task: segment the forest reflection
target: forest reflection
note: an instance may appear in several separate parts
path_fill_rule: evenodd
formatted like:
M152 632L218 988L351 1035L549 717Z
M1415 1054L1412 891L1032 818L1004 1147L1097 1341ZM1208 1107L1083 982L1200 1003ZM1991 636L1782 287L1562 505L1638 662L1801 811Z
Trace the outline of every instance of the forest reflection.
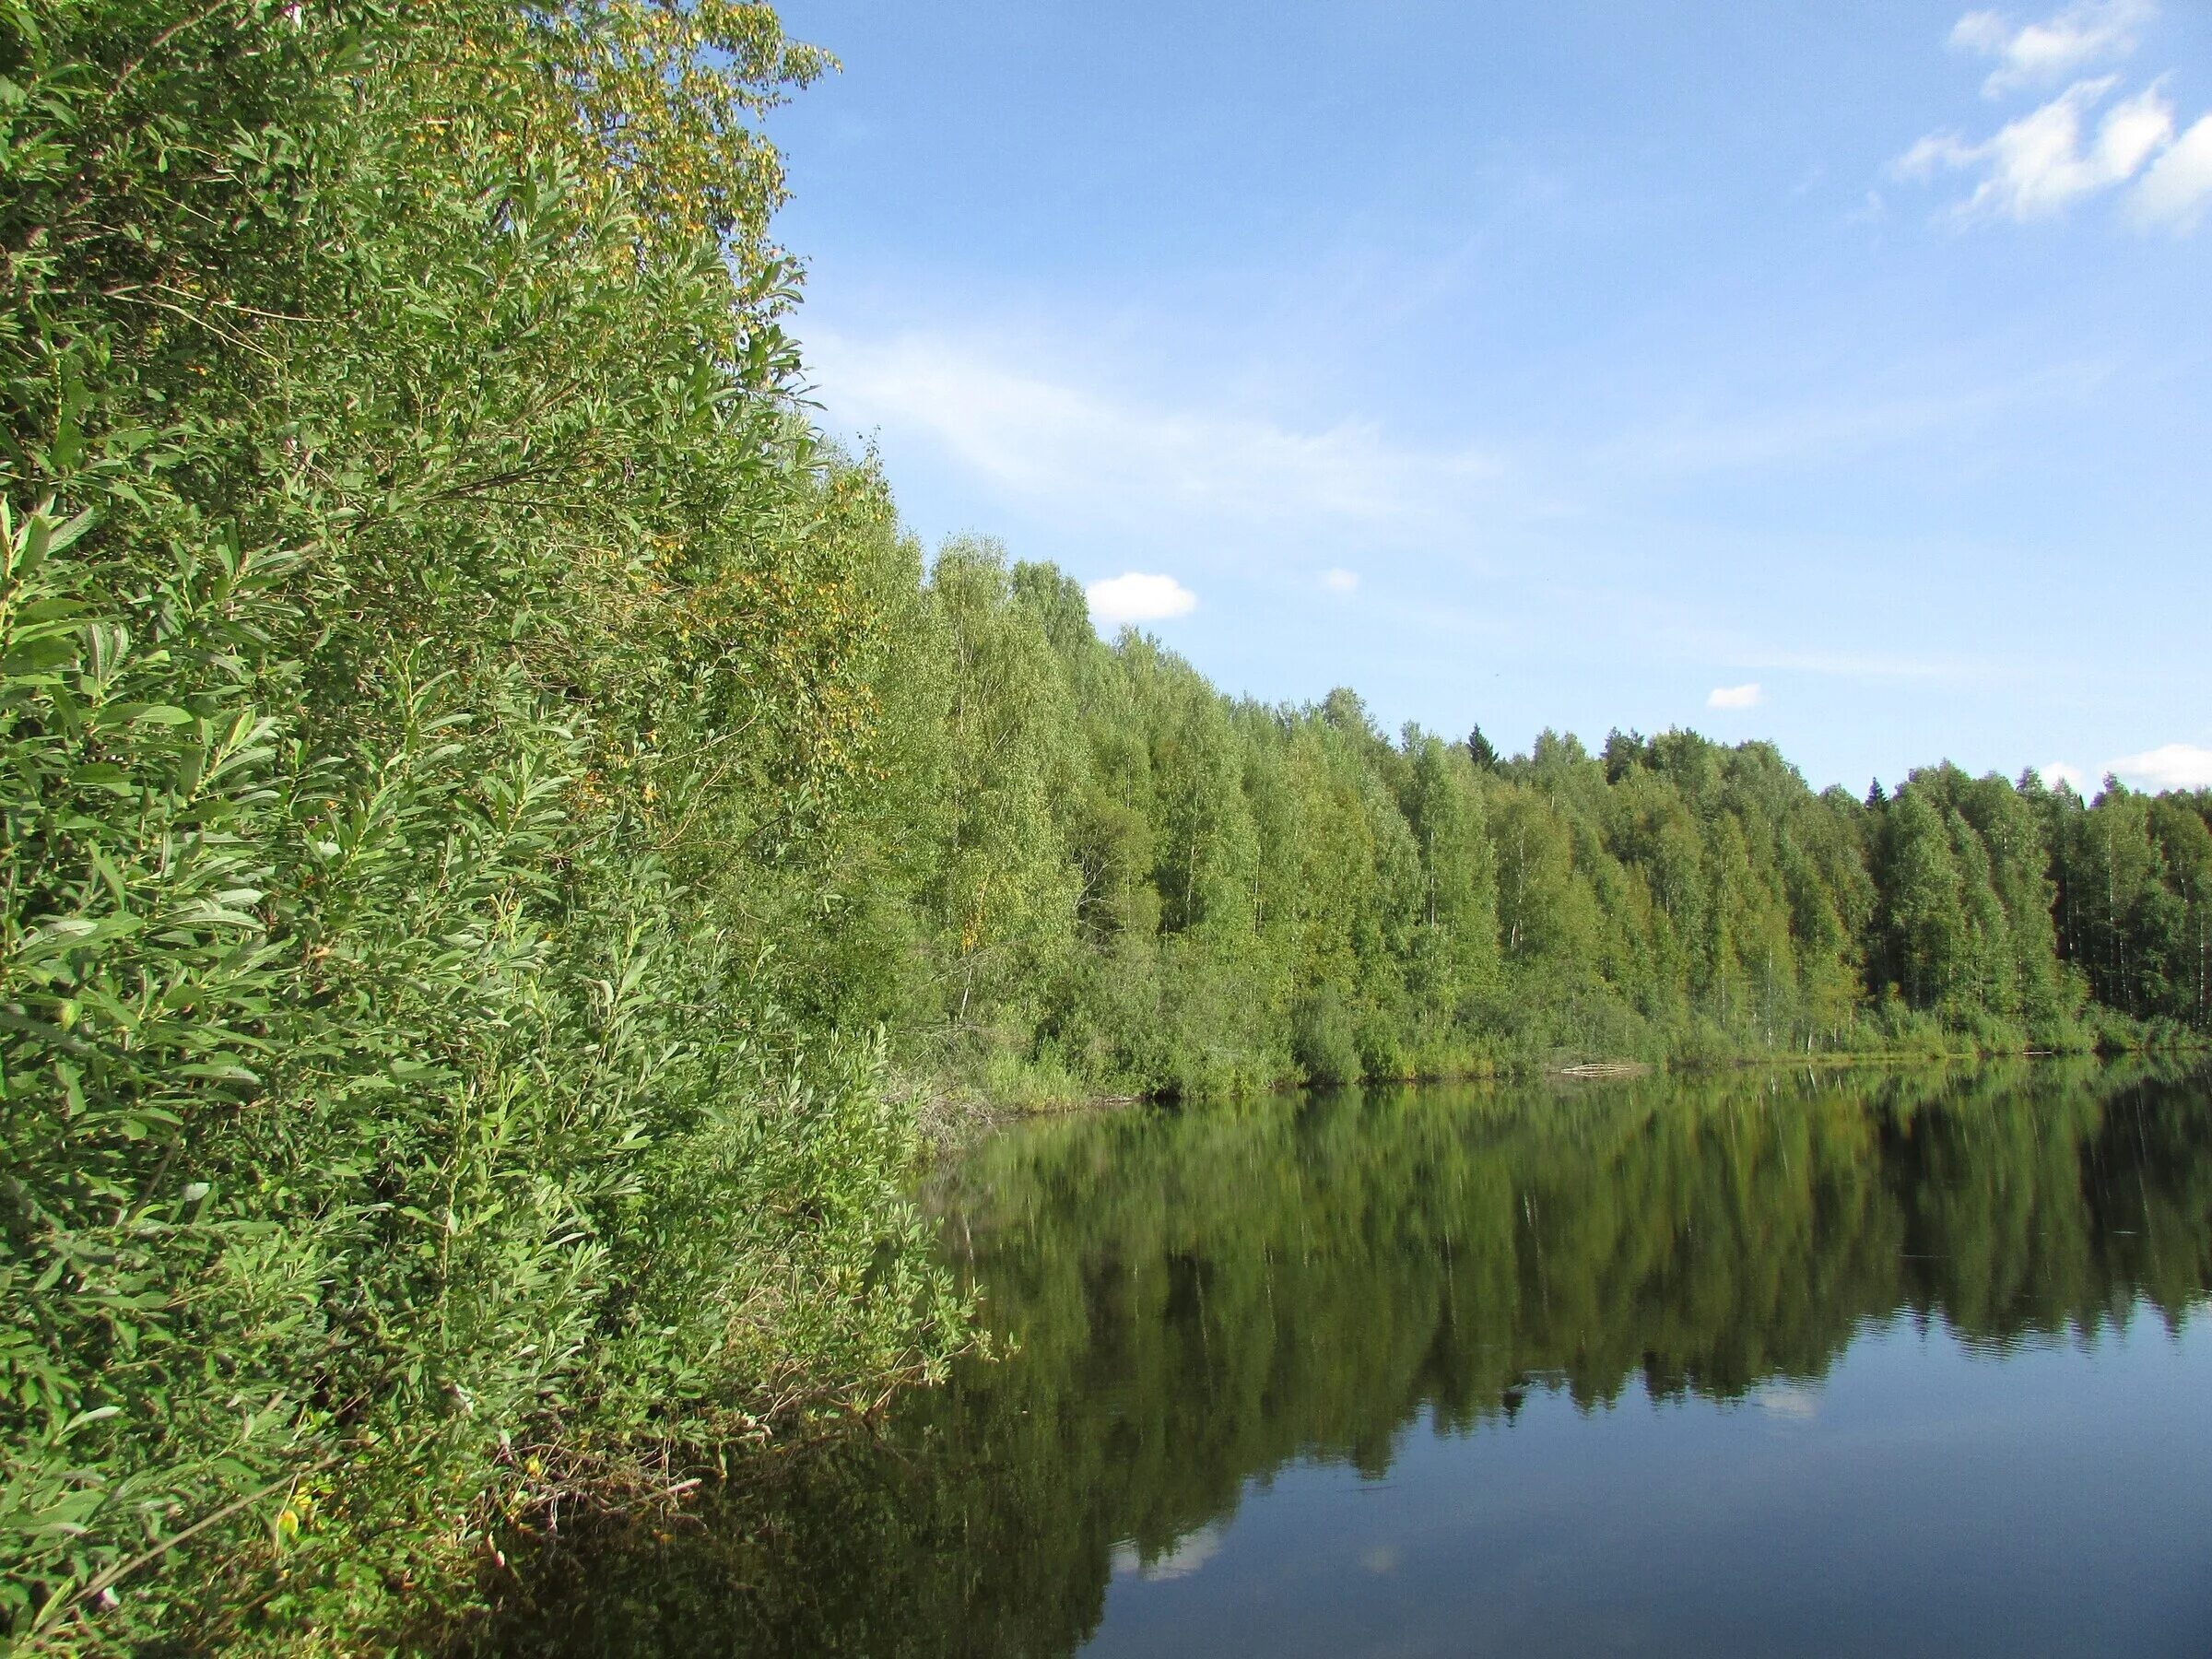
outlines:
M880 1436L783 1462L777 1475L719 1495L674 1534L602 1534L549 1560L496 1645L592 1652L1063 1653L1096 1629L1116 1564L1168 1571L1233 1517L1248 1487L1302 1459L1341 1462L1379 1478L1417 1421L1450 1433L1512 1419L1532 1390L1560 1390L1587 1411L1630 1394L1737 1399L1768 1383L1816 1383L1869 1321L1937 1322L1980 1349L2099 1338L2122 1321L2178 1321L2212 1282L2212 1107L2202 1079L2149 1069L2053 1064L1896 1074L1754 1072L1580 1088L1429 1087L1282 1097L1235 1110L1122 1112L1027 1124L989 1137L941 1172L925 1194L948 1253L983 1294L986 1324L1015 1353L963 1363L952 1386L903 1401Z

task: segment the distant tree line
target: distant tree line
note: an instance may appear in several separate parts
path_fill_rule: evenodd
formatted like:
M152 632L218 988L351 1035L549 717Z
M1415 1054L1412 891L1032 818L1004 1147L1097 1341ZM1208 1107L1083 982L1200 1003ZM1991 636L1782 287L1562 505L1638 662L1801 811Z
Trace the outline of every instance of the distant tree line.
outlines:
M995 1088L1215 1094L1276 1082L1448 1075L1572 1055L1688 1061L1777 1051L2084 1048L2186 1039L2212 1029L2212 793L2143 796L2109 779L2092 806L2065 787L1924 768L1890 793L1813 792L1770 744L1721 747L1689 732L1609 735L1600 753L1547 731L1526 755L1503 759L1477 727L1461 743L1411 726L1390 739L1348 689L1297 708L1228 698L1149 637L1097 638L1077 584L1051 566L1012 563L990 542L958 540L895 598L901 614L878 663L889 765L869 774L854 811L809 848L823 924L781 932L794 994L832 1027L883 1023L915 1064Z

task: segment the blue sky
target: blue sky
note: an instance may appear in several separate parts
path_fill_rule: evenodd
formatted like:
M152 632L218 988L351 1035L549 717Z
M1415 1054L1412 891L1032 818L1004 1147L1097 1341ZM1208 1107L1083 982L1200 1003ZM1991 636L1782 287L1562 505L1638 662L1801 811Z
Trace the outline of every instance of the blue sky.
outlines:
M2147 783L2212 784L2212 9L2195 0L2113 0L2004 12L1875 0L1844 7L1363 3L884 6L880 0L784 0L786 28L840 55L845 68L771 118L796 194L779 228L810 269L799 331L830 429L877 441L906 519L927 543L972 530L1097 585L1094 610L1132 616L1230 690L1297 702L1350 684L1389 729L1406 720L1521 750L1547 724L1598 743L1611 726L1775 739L1814 783L1854 788L1947 757L1976 771L2053 765Z

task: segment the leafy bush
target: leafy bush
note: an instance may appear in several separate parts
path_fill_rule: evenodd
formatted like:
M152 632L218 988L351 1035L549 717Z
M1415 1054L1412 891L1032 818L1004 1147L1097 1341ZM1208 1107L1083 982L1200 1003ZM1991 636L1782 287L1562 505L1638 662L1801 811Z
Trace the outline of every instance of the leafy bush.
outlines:
M865 1406L892 1377L933 1366L960 1318L899 1201L912 1131L881 1090L879 1049L803 1042L738 926L742 892L784 878L866 757L872 618L860 599L894 545L879 486L814 448L789 408L785 265L759 233L781 178L745 119L820 67L760 9L147 4L0 6L0 236L13 300L0 342L8 490L0 532L0 1049L7 1102L0 1204L0 1615L29 1649L122 1647L164 1635L362 1645L466 1594L465 1559L500 1526L559 1504L649 1495L671 1466Z
M1302 1077L1309 1082L1336 1084L1358 1082L1362 1076L1364 1060L1359 1044L1355 1011L1334 987L1324 985L1300 1001L1293 1029L1293 1051Z

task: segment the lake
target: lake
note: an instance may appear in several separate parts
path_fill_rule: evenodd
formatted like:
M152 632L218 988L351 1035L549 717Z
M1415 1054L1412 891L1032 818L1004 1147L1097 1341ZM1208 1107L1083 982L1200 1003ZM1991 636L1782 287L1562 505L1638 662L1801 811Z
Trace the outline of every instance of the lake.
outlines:
M962 1364L949 1387L906 1397L874 1441L782 1460L778 1477L708 1499L692 1524L589 1540L547 1568L535 1620L501 1633L510 1648L606 1653L1103 1654L2204 1654L2212 1648L2212 1097L2201 1074L2053 1064L1915 1071L1758 1072L1571 1086L1418 1088L1283 1096L1228 1108L1106 1112L1020 1124L987 1135L935 1174L923 1198L1006 1357Z

